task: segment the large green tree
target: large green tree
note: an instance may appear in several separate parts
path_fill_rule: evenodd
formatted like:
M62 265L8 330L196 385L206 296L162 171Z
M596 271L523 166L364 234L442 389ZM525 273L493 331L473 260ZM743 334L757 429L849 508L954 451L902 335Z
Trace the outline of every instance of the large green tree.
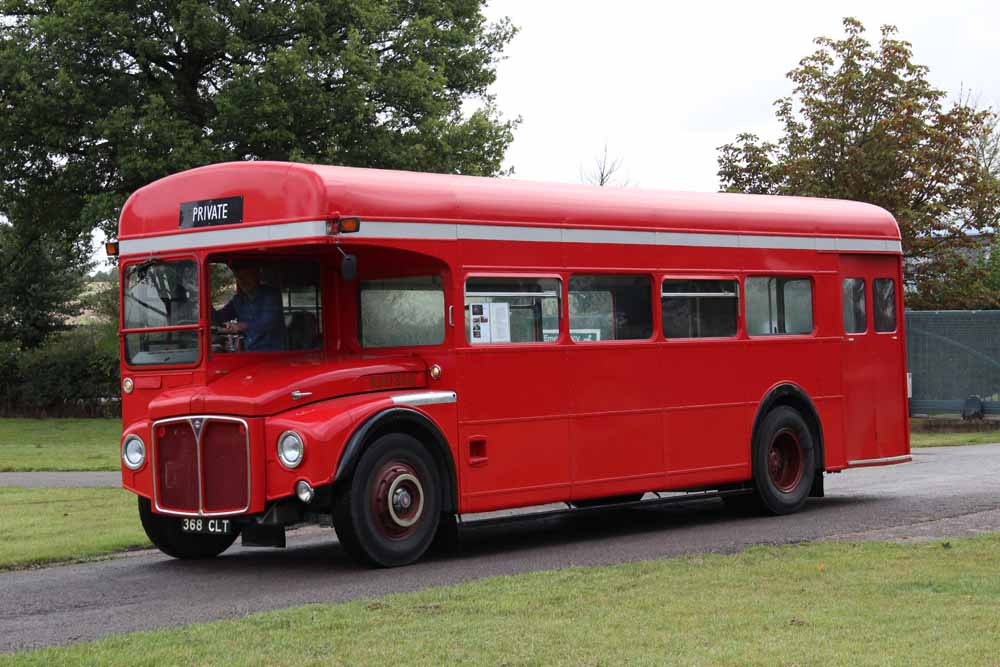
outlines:
M483 16L481 0L0 0L0 212L22 237L43 238L86 255L91 232L99 228L113 238L121 207L130 193L150 181L181 170L220 161L270 159L496 176L517 121L501 118L488 91L495 78L495 65L515 31L507 19L491 25ZM0 313L12 306L0 299Z
M773 143L746 132L721 148L718 161L721 186L726 191L842 198L873 203L891 211L900 225L906 266L909 306L920 308L1000 308L1000 292L992 288L974 248L990 237L1000 218L1000 192L994 155L988 149L994 115L962 100L947 105L944 92L929 84L927 67L913 63L910 43L895 38L896 28L884 25L877 45L866 40L862 23L847 17L843 39L817 38L818 48L787 75L794 85L793 95L776 101L776 116L783 129L780 138Z

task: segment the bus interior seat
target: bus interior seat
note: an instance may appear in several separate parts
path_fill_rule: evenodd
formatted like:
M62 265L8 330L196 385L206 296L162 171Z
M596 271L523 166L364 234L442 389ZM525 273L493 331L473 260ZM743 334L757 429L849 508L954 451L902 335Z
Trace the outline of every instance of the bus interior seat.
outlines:
M318 321L314 313L306 311L297 311L292 313L287 327L288 345L289 350L302 350L315 349L320 346Z

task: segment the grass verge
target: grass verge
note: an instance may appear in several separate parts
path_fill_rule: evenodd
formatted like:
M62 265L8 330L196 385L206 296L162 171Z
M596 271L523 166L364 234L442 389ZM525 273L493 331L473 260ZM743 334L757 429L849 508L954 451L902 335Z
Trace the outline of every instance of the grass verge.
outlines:
M940 447L985 444L1000 443L1000 432L970 432L966 433L944 432L911 432L910 440L912 448L927 447Z
M119 469L119 442L121 434L121 421L116 419L27 419L0 418L0 472L21 471L111 471Z
M447 665L792 664L854 665L859 664L994 664L1000 652L1000 577L995 576L1000 534L941 543L834 543L754 548L734 556L704 555L646 563L492 578L467 584L338 605L314 605L171 630L115 636L91 643L0 657L0 665L149 665L172 664L225 665Z
M121 489L88 488L72 489L35 489L0 487L0 570L21 568L33 565L98 556L138 546L147 546L148 542L139 522L134 495Z

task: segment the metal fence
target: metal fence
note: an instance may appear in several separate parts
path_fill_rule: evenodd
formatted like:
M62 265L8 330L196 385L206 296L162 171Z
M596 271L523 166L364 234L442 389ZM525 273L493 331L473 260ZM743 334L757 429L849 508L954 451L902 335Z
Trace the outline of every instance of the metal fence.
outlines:
M906 311L906 334L908 369L912 376L911 413L960 412L965 399L971 395L976 395L983 399L986 413L1000 414L1000 311Z

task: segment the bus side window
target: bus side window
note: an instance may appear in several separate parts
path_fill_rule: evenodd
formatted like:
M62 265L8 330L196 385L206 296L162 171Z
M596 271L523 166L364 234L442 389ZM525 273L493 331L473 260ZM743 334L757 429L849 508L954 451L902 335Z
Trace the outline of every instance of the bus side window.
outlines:
M739 288L736 280L665 279L662 287L661 304L665 338L734 337L737 331Z
M642 340L651 338L653 331L651 293L651 279L646 276L574 275L569 279L569 300L570 338L576 342L591 342L609 340Z
M561 282L558 278L486 277L471 277L466 280L465 299L465 326L467 340L473 345L497 343L525 343L554 342L559 335Z
M896 330L896 315L895 282L890 278L878 278L873 281L874 315L875 332L892 332Z
M364 281L360 282L360 300L359 337L363 348L440 345L444 340L445 333L444 314L444 293L440 276L417 276Z
M845 333L863 333L866 329L865 281L861 278L844 278L842 285L843 317L844 329Z
M810 279L797 277L791 278L772 276L746 278L745 283L747 318L747 330L750 335L779 335L810 334L813 328L812 284Z

